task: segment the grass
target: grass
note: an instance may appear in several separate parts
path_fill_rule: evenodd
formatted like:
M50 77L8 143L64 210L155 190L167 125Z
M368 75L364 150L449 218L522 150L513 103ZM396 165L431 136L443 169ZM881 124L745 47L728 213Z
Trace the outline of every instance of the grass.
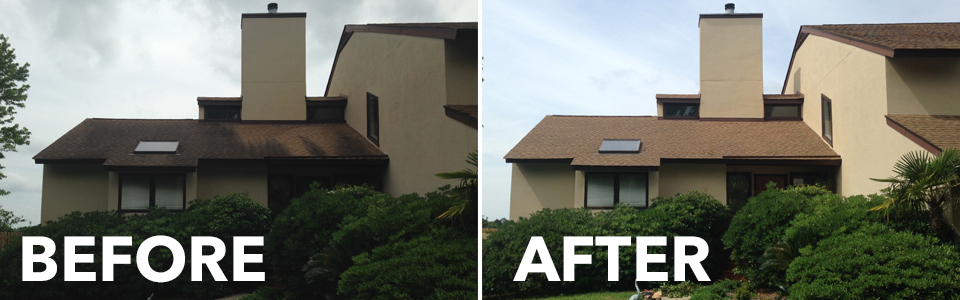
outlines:
M565 295L549 297L539 298L530 298L527 300L556 300L560 299L567 300L628 300L631 296L637 294L634 290L633 292L600 292L588 293L572 295Z

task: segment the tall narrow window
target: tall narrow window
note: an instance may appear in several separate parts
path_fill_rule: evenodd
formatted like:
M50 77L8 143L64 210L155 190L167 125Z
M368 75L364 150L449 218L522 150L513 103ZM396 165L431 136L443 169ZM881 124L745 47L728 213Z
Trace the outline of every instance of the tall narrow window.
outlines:
M832 131L833 127L832 120L832 100L825 96L822 96L822 136L832 147L833 143L833 136Z
M375 144L379 147L379 110L378 97L372 94L367 93L367 137Z

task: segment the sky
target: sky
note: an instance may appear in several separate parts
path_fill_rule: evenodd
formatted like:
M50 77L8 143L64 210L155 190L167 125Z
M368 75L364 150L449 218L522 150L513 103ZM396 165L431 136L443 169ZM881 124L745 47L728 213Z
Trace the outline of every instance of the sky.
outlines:
M3 208L23 217L33 224L39 224L43 167L34 163L32 157L86 118L177 119L197 119L197 96L240 96L240 18L242 13L265 13L269 1L71 1L4 1L0 10L0 33L8 37L19 63L30 62L28 99L15 117L15 122L31 131L30 145L19 147L0 161L6 178L0 181L0 187L13 193L0 198ZM306 12L307 95L322 96L344 24L432 22L479 22L479 1L415 0L394 1L380 0L279 1L279 12Z
M737 13L763 13L763 68L765 93L780 93L800 25L879 23L960 22L960 1L854 1L832 0L775 1L522 1L486 0L482 2L483 75L481 180L482 214L491 220L509 217L511 166L502 159L545 115L656 115L655 93L696 94L699 90L699 48L698 21L700 13L723 13L724 3L735 2Z

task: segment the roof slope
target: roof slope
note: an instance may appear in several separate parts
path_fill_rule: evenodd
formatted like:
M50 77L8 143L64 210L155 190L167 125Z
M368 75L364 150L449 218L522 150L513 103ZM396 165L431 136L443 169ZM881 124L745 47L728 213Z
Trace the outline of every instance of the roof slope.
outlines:
M906 136L932 152L937 153L947 148L953 148L960 149L960 116L930 115L887 115L887 119L896 124L889 124L897 130L898 125L906 131L899 131Z
M902 23L898 24L839 24L813 25L803 26L850 39L856 40L891 49L960 49L960 23Z
M801 121L735 122L709 122L682 120L659 120L655 117L645 116L632 117L594 116L547 116L504 157L508 160L543 159L572 159L573 166L659 166L662 159L839 159L838 155L823 142L820 137ZM601 154L597 151L603 139L641 139L642 147L640 154Z
M204 122L197 120L92 119L86 119L39 153L33 158L38 162L91 159L104 160L104 166L164 166L185 167L196 166L199 159L258 159L281 158L319 158L332 159L355 158L387 158L384 154L371 144L362 136L345 123L270 123ZM133 154L133 149L143 140L180 141L177 154Z

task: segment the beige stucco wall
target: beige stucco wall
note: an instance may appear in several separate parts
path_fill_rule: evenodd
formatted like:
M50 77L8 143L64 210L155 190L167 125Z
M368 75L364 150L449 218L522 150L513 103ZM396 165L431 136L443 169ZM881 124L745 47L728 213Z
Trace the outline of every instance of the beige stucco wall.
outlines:
M670 196L695 190L706 192L714 197L722 203L726 204L726 173L727 167L723 164L664 164L660 166L658 179L659 183L659 189L658 194L661 196Z
M241 72L242 114L244 120L304 120L306 116L305 98L306 90L305 18L301 17L242 18Z
M445 43L443 39L361 32L355 32L340 54L327 96L347 95L348 99L345 115L347 123L361 134L366 135L366 104L368 92L379 97L379 147L390 159L383 187L388 194L396 195L414 192L425 193L447 184L456 185L455 181L436 178L435 173L460 170L469 167L465 160L469 152L477 151L477 130L445 116L443 105L447 104L446 61ZM463 84L470 82L476 85L476 71ZM476 86L472 95L476 104Z
M887 58L886 62L888 114L916 114L939 115L960 115L960 58Z
M478 86L477 82L478 66L477 60L478 46L478 40L476 34L468 34L470 31L461 32L456 40L445 40L446 80L446 104L465 105L478 105Z
M108 174L104 170L102 165L96 164L43 164L42 200L41 205L41 222L55 220L59 217L74 211L88 212L93 211L101 211L110 209L107 204L108 192Z
M700 18L700 91L701 97L700 116L706 118L763 118L762 29L762 18Z
M787 93L800 92L806 95L803 110L804 122L822 136L821 95L825 95L832 100L833 112L833 149L842 157L842 165L838 173L838 190L842 195L872 194L887 186L883 183L875 182L869 179L891 177L894 163L904 154L910 151L919 151L920 147L889 127L884 116L888 114L887 93L887 67L886 57L851 46L810 34L797 52L786 83ZM794 78L798 73L801 78Z
M195 177L195 187L196 192L194 197L189 199L199 198L208 199L218 195L226 195L232 193L247 193L251 198L265 206L268 206L267 180L268 176L267 167L264 165L254 165L200 165L197 170ZM190 185L190 179L188 176L188 188Z
M575 172L568 163L513 163L512 168L510 210L510 220L516 220L520 217L527 217L537 211L547 208L570 208L575 207L575 187L582 186L582 175L579 180L580 184L576 184ZM582 197L580 197L580 207L582 207ZM580 193L582 194L582 187Z

